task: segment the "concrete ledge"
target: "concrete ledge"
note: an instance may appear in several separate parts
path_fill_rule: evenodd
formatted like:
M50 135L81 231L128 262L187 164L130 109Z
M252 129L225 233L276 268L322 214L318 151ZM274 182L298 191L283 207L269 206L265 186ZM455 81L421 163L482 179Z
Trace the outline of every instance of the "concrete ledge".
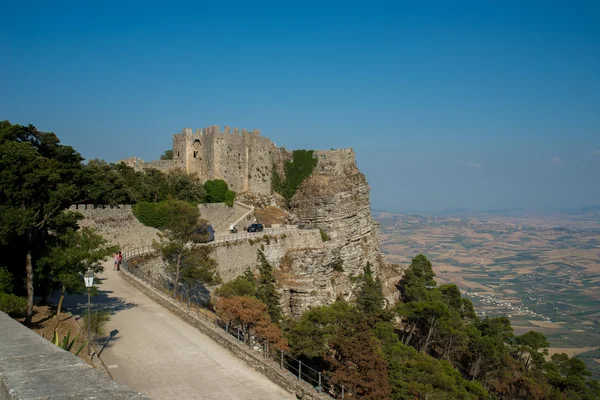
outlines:
M109 378L101 371L96 370L74 355L61 349L11 318L4 313L0 311L0 400L55 399L145 399L148 398L125 386L118 384Z
M305 382L297 380L288 370L282 370L277 363L251 351L244 345L232 338L228 334L193 311L188 312L187 308L181 305L165 294L160 292L150 285L121 268L121 276L133 286L158 303L169 310L189 324L195 327L201 332L232 352L232 353L263 374L273 382L288 391L294 394L300 399L306 400L331 399L328 395L317 393L315 389Z

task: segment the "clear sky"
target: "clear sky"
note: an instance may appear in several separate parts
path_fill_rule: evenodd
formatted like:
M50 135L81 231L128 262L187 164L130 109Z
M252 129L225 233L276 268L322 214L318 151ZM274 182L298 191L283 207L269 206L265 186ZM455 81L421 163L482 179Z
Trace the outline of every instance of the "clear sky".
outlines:
M541 209L600 204L600 1L481 1L434 2L233 2L67 2L2 2L0 30L0 118L57 133L62 142L73 146L87 158L103 158L111 162L134 155L151 161L171 146L171 135L186 127L198 128L213 125L258 129L278 145L291 149L355 148L358 164L372 186L372 206L393 211L433 211L453 207L476 209L513 208Z

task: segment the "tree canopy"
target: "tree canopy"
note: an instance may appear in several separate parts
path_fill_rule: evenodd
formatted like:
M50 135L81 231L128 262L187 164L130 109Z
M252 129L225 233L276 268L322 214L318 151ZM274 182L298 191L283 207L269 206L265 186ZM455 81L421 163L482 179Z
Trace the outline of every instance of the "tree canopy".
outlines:
M221 179L217 179L215 180L209 180L204 183L205 196L204 201L207 203L225 203L232 207L235 200L235 192L229 190L227 183Z
M200 219L200 214L197 206L191 205L185 201L170 199L162 205L165 218L165 222L159 235L159 240L154 242L154 246L159 252L173 274L173 297L177 298L182 272L185 282L189 285L193 281L199 281L206 284L212 284L220 282L216 271L216 262L209 257L210 251L194 245L194 240L197 230L203 223Z
M53 133L39 131L33 126L12 125L6 120L0 123L0 216L0 246L4 247L2 254L7 254L7 263L11 273L17 278L24 277L26 282L27 306L26 322L30 322L33 314L34 272L36 261L49 251L49 240L66 220L60 218L62 211L81 198L81 189L84 185L83 158L71 147L60 144L58 137ZM18 259L25 261L19 269Z

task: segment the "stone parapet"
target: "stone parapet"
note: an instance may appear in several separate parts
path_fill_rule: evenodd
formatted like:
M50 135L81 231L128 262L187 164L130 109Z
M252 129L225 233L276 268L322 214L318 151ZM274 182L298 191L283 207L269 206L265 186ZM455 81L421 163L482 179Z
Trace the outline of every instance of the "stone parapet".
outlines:
M4 313L0 311L0 400L43 399L121 399L148 399L144 395L113 381L102 372L93 368L71 353L61 349L11 318Z

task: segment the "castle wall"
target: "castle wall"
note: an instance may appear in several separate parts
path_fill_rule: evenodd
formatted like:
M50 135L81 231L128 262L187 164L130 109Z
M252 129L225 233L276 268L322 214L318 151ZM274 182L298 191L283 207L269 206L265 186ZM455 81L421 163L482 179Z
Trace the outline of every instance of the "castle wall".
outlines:
M291 155L284 149L277 147L270 139L260 136L260 130L249 131L226 126L222 130L218 125L197 129L194 134L191 128L183 128L181 134L173 134L173 160L164 160L145 162L140 159L131 158L123 161L137 169L155 168L165 172L179 168L191 174L197 174L201 182L216 179L224 179L231 189L239 193L246 192L263 195L272 195L272 178L274 165L281 169L285 160ZM346 169L355 168L356 158L353 149L337 149L335 150L320 150L314 151L318 161L315 171L318 174L343 174Z
M267 138L261 137L259 130L251 131L226 128L222 132L219 126L212 126L207 128L197 129L195 135L190 128L184 128L181 134L173 135L174 162L185 167L187 173L197 173L201 181L216 179L222 179L226 181L231 189L237 192L245 192L249 191L259 194L271 194L271 181L273 161L279 149Z
M356 163L356 156L354 151L351 147L346 149L324 150L318 150L314 151L315 158L317 157L318 162L314 172L317 173L329 173L342 174L347 167L355 167Z

